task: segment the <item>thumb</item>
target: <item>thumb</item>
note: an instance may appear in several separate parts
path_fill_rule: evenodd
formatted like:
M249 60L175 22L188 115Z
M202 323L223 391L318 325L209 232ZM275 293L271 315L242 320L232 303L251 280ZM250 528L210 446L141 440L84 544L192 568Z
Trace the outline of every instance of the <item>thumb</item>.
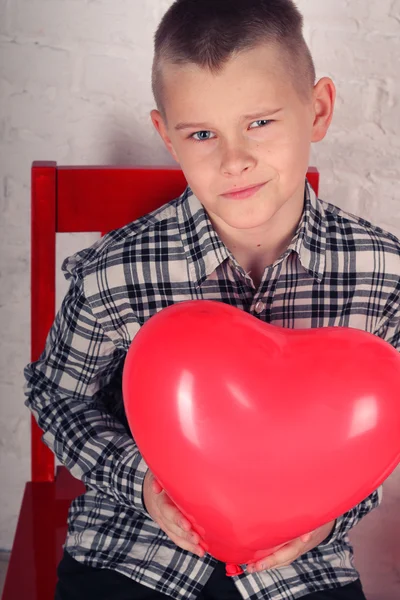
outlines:
M162 486L155 477L154 477L152 481L152 488L154 493L156 494L160 494L163 490L164 489Z

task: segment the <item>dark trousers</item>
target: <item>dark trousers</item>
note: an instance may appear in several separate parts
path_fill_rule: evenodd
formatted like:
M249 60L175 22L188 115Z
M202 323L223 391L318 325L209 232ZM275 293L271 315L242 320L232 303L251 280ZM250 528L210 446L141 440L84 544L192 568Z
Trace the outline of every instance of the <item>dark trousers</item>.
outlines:
M169 597L142 585L119 573L111 570L94 568L81 564L73 558L65 551L58 568L58 581L54 600L165 600ZM219 562L214 571L197 600L242 600L231 578L225 576L225 564ZM304 600L366 600L359 580L340 588L314 593L304 596Z

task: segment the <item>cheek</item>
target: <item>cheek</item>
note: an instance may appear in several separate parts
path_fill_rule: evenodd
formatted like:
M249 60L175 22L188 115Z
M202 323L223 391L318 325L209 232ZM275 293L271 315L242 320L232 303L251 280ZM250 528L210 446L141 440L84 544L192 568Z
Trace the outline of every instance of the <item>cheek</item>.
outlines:
M206 188L211 185L215 172L215 153L211 153L205 148L198 148L189 143L185 148L183 145L177 148L177 152L180 165L191 187L199 187Z
M274 146L271 145L272 152L264 154L265 160L265 167L274 171L276 176L276 182L275 193L282 198L287 198L293 196L296 192L304 183L305 177L309 164L310 145L303 133L299 129L296 131L289 131L278 140Z
M198 159L192 155L192 156L185 155L179 162L188 184L197 198L204 199L209 196L213 189L213 173L207 164L200 163Z
M307 169L309 160L311 141L305 126L294 126L290 128L282 139L277 151L279 158L279 167L286 172L288 176L295 176L300 172L304 172L304 169Z

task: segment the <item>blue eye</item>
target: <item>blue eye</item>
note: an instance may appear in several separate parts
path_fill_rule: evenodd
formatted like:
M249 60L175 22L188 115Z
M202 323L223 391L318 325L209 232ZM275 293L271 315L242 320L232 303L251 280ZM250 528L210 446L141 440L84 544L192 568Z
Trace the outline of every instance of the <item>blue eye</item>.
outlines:
M205 130L201 130L203 131L196 132L190 135L188 139L192 139L198 142L203 142L208 141L217 137L211 131ZM270 120L264 119L262 120L258 120L250 125L250 129L265 127L274 121ZM256 127L253 126L256 125Z
M196 141L202 142L205 141L212 139L211 135L213 135L212 132L208 131L204 130L206 131L200 131L195 133L190 136L188 136ZM199 136L200 137L195 137L195 136Z
M250 128L253 128L264 127L268 125L274 121L270 120L264 119L262 120L258 120L251 124ZM257 127L253 127L254 124L259 124L259 126Z

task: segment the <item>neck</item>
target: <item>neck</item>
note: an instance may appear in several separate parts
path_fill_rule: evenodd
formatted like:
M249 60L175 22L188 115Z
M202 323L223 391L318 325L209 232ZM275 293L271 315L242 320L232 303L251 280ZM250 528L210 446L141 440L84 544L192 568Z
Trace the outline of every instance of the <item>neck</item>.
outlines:
M293 238L302 215L304 204L304 188L285 203L275 215L266 223L259 227L242 230L231 227L210 215L213 225L221 239L244 270L253 274L262 273L266 267L271 265L283 254L290 244Z

